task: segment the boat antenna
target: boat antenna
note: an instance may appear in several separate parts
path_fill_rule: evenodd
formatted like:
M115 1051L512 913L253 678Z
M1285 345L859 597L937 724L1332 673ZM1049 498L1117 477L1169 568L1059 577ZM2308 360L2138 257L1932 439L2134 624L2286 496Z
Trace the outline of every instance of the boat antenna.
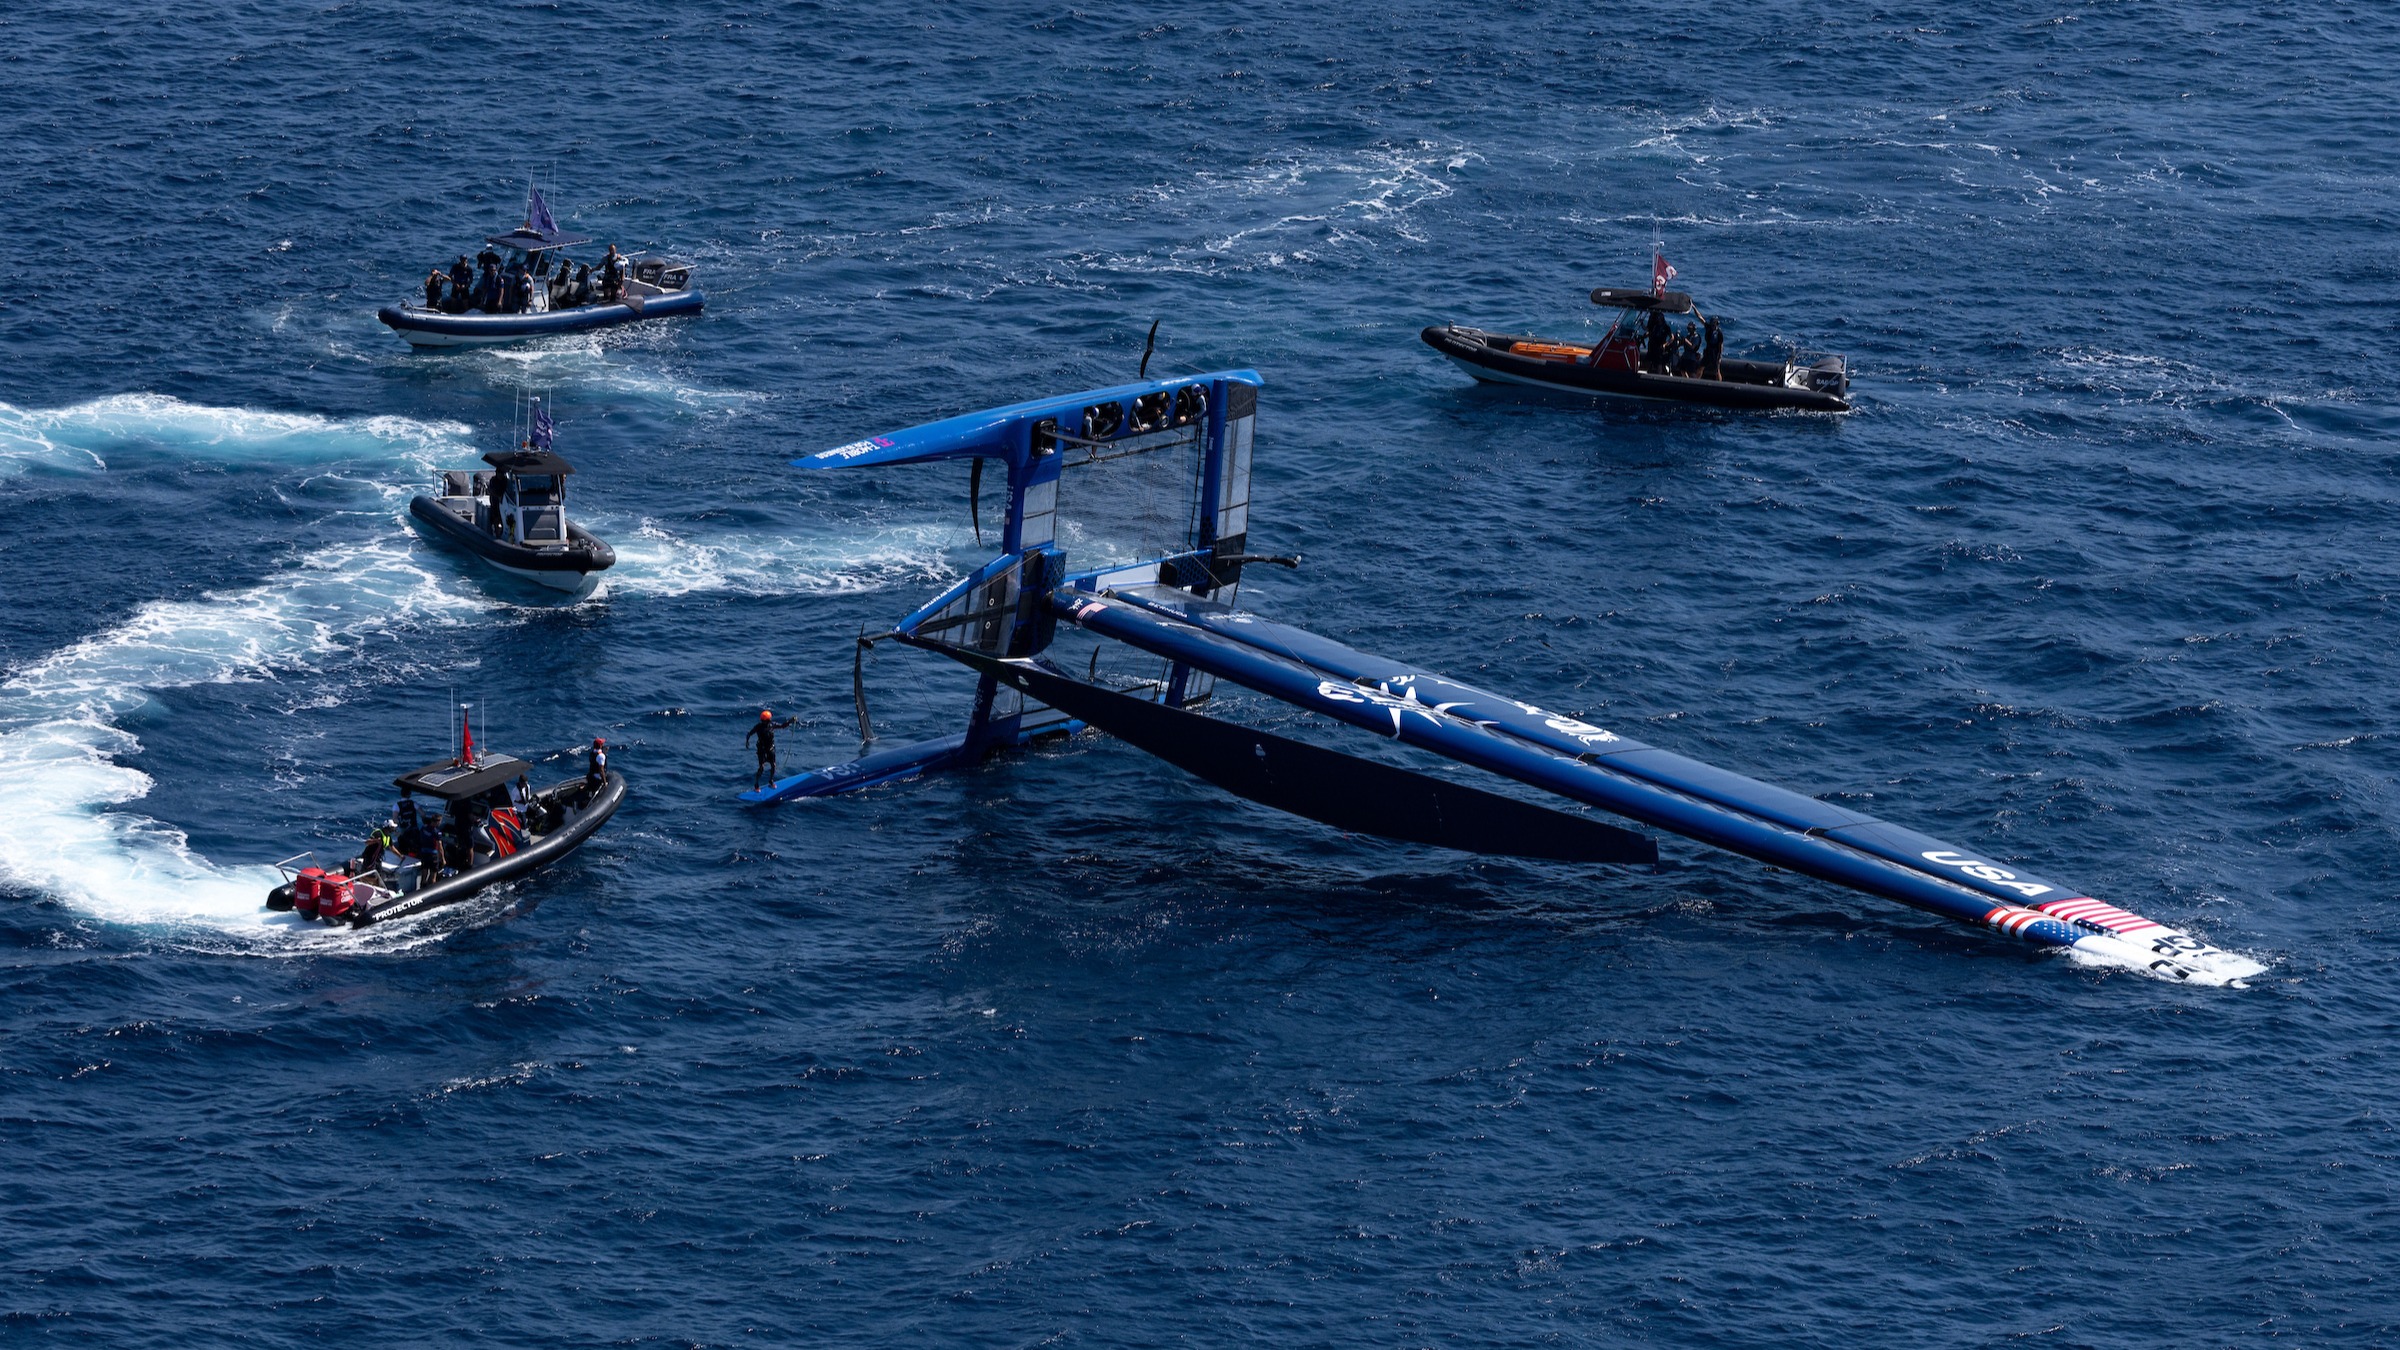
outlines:
M1146 378L1146 370L1154 350L1157 332L1161 321L1155 318L1147 336L1144 350L1137 373L1137 379Z

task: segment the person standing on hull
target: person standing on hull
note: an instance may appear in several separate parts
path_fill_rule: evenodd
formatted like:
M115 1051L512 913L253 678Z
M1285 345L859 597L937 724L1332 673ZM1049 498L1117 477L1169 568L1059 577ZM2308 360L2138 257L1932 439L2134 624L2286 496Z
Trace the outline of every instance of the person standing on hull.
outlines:
M1649 311L1647 326L1647 344L1641 368L1647 373L1661 373L1665 368L1667 350L1672 337L1672 327L1662 313L1654 308Z
M626 268L625 259L611 242L601 265L600 273L601 287L601 298L606 301L614 301L622 297Z
M605 738L596 736L593 740L588 758L584 784L586 805L594 800L605 787L608 774L608 761Z
M756 739L757 767L754 775L753 792L764 783L779 782L779 765L775 748L775 730L779 727L789 728L798 722L797 714L778 723L770 710L762 709L757 720L745 734L745 745Z
M474 273L466 255L460 254L448 273L450 286L449 303L445 308L445 312L462 314L467 307L467 301L474 282Z
M1723 346L1723 335L1719 321L1713 316L1706 320L1699 378L1718 381L1722 380L1721 362Z

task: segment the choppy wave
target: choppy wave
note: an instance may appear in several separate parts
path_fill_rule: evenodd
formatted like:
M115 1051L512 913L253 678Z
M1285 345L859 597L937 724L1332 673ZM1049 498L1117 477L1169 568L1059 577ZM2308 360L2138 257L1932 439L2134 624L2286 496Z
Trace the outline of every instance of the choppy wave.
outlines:
M142 746L123 724L163 690L323 674L376 635L475 622L516 609L522 598L492 585L477 563L422 541L389 508L436 458L469 452L468 427L392 417L353 420L198 405L164 396L132 393L47 412L0 406L0 464L95 470L129 454L291 464L318 480L330 472L365 489L369 507L328 512L333 538L315 545L284 570L250 584L141 604L125 620L13 670L0 680L0 879L107 922L276 934L291 922L261 913L260 896L276 879L271 867L218 865L195 850L183 830L124 808L151 792L151 777L126 763ZM612 596L667 598L706 592L837 595L905 585L922 590L954 575L946 553L966 541L960 529L905 525L819 537L795 533L686 534L645 519L612 531L621 559L589 602Z
M750 391L712 389L684 380L657 366L637 364L623 359L624 352L659 343L666 335L636 328L558 337L535 342L426 357L471 367L477 376L503 388L548 396L567 395L561 416L574 417L574 404L599 396L629 396L701 413L736 411L765 397Z
M96 471L108 468L112 457L146 455L222 463L322 462L349 459L401 459L426 463L437 452L456 450L471 430L462 424L386 416L347 419L246 408L203 405L160 394L130 392L54 409L27 409L0 402L0 478L35 468Z
M420 554L404 535L315 552L303 565L265 581L188 600L150 601L122 623L14 671L0 685L0 877L104 919L121 922L259 926L261 894L275 879L269 867L222 867L194 853L180 829L137 815L113 810L148 794L150 777L120 762L140 749L137 737L116 724L162 691L199 685L264 680L313 668L371 634L404 626L464 623L491 608Z
M763 595L843 595L893 588L938 586L959 575L947 560L948 552L968 542L968 531L931 525L894 525L866 532L814 537L791 534L750 534L691 538L647 517L630 531L608 534L619 559L593 594L596 600L613 595L667 597L718 591Z
M121 761L139 751L139 740L118 724L162 690L278 677L313 668L373 631L432 622L461 622L490 606L436 565L380 508L438 456L464 452L469 427L393 416L350 419L193 403L160 394L132 392L47 411L0 404L0 475L35 468L89 472L155 457L190 462L288 464L321 478L328 469L365 487L378 509L331 512L372 532L365 538L318 544L288 570L256 583L141 605L124 621L11 671L0 682L0 878L104 919L137 923L257 927L262 921L258 902L272 869L220 866L194 852L181 829L119 808L148 794L152 780Z

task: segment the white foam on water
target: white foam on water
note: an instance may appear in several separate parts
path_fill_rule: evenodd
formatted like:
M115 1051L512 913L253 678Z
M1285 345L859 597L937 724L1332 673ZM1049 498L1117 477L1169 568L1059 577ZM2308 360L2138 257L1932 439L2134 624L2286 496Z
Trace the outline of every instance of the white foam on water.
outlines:
M183 600L149 602L124 622L10 673L0 684L0 877L111 922L271 930L291 925L261 912L265 892L280 880L271 866L220 866L193 852L183 831L136 814L111 810L148 794L149 776L118 761L140 749L137 737L115 724L163 689L263 680L309 671L377 630L470 621L494 608L419 553L408 537L396 531L364 544L321 550L299 568L254 585Z
M569 335L426 357L477 366L479 374L500 387L551 397L563 391L571 396L553 412L566 419L575 417L576 392L585 391L632 396L702 412L734 411L765 397L749 391L708 389L680 381L663 372L626 363L619 353L659 336L636 328Z
M2071 960L2089 967L2127 970L2160 980L2206 986L2244 988L2250 978L2266 972L2268 966L2252 957L2202 944L2163 957L2149 943L2114 935L2092 935L2079 940L2066 950Z
M35 467L74 471L105 471L112 456L160 455L208 463L323 462L357 459L425 465L438 453L457 450L471 430L463 425L384 416L349 419L195 404L167 395L136 393L114 395L58 409L24 409L0 401L0 477L14 476Z
M46 896L102 922L171 930L176 940L266 956L370 943L378 951L438 939L409 924L350 933L264 912L264 894L281 879L270 865L223 865L196 852L185 831L126 808L152 790L151 777L123 762L142 748L126 723L160 691L214 684L314 679L377 634L472 623L519 607L489 589L479 563L420 540L391 508L434 463L473 454L469 427L396 418L338 419L196 405L158 395L122 395L46 412L0 404L0 463L98 472L115 456L158 455L222 462L288 462L302 470L284 494L337 534L285 570L252 584L141 605L125 620L0 676L0 882ZM833 537L767 533L690 538L644 519L638 526L598 523L620 553L600 592L669 597L700 592L837 595L902 585L928 589L958 575L947 554L969 542L965 528L899 525ZM339 509L298 490L326 481L350 489L336 500L366 498L366 509ZM299 848L260 847L262 860Z
M685 537L646 517L630 532L612 532L602 523L595 530L610 541L619 558L594 592L595 599L613 595L664 597L719 591L760 595L848 595L906 586L934 589L960 576L947 554L972 541L967 529L919 524L894 525L831 537L791 535L726 535L703 540Z
M330 520L355 519L375 534L368 541L319 546L300 564L265 581L184 600L149 601L118 624L7 673L0 681L0 879L112 922L299 934L291 920L262 913L263 893L279 879L270 866L220 866L194 852L181 829L119 808L148 794L150 777L121 762L141 745L120 723L162 689L275 678L308 671L369 633L392 626L464 621L494 607L429 558L386 511L336 511L319 505ZM152 456L220 463L290 463L313 471L300 485L324 479L365 489L379 505L406 491L393 469L418 477L439 457L468 452L468 427L393 417L346 419L202 405L155 394L125 394L49 411L0 404L0 478L32 466L100 472L114 459Z

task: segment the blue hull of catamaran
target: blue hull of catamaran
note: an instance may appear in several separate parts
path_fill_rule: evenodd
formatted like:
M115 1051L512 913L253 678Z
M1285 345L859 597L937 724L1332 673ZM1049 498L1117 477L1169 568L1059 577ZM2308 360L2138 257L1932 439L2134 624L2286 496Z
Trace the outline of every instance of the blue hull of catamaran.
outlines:
M1642 744L1560 713L1553 713L1165 587L1102 594L1066 589L1051 598L1060 616L1086 629L1332 718L1716 847L2039 945L2077 949L2085 955L2167 978L2219 984L2238 983L2264 966L2087 896L1888 822Z
M853 792L972 763L993 751L1080 731L1083 724L1069 720L1014 734L987 738L986 742L970 751L964 734L931 739L864 754L848 762L785 777L767 786L739 794L744 803L763 804Z
M482 346L609 328L644 321L700 313L705 303L703 293L696 289L647 298L638 308L622 302L582 306L566 310L519 314L448 313L419 306L386 306L378 311L378 319L419 349Z

